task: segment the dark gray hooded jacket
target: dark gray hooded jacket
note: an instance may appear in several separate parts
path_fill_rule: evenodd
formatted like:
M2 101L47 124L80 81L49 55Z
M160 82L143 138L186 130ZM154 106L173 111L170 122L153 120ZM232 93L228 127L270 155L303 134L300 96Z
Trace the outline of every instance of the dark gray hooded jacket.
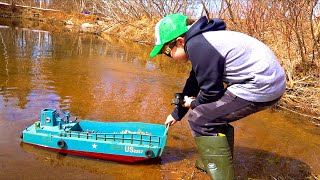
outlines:
M225 23L219 19L213 19L208 22L207 17L202 17L192 25L184 37L185 41L185 50L192 65L192 69L183 90L183 95L192 96L196 97L196 100L192 102L191 107L192 109L202 104L209 103L220 99L225 91L224 82L227 86L227 90L239 97L246 100L254 102L266 102L274 100L278 98L284 93L286 80L284 71L272 51L264 44L258 40L252 37L242 33L231 31L227 31ZM189 109L178 105L171 114L176 120L181 120Z

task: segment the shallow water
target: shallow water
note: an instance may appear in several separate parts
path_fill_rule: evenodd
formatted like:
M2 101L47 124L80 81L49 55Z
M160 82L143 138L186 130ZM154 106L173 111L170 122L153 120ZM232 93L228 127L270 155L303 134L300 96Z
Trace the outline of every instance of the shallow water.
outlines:
M136 121L162 124L173 108L170 104L174 93L182 90L185 79L188 75L188 66L174 63L165 57L158 57L152 60L147 57L151 48L111 38L103 40L95 36L81 34L61 33L51 33L44 31L26 29L2 25L0 29L0 179L151 179L209 179L206 175L194 168L194 161L197 157L195 145L185 118L170 129L166 148L161 158L153 161L135 164L125 164L73 156L65 156L37 148L21 143L20 134L23 129L36 121L40 116L41 108L54 108L60 110L68 111L79 119L89 119L99 121ZM319 129L309 120L285 111L269 109L233 123L235 130L235 151L234 160L237 179L300 179L315 178L316 174L320 174L320 134Z

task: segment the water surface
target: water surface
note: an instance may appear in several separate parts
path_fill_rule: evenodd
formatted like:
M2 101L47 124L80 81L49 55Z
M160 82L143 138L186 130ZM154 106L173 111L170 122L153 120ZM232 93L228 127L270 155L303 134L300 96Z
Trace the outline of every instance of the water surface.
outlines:
M206 175L194 168L194 161L197 157L195 145L185 118L170 129L167 145L162 157L154 161L136 164L125 164L73 156L65 156L30 146L22 143L19 135L23 129L39 119L41 109L46 108L68 111L79 119L87 119L99 121L136 121L162 124L173 108L170 104L174 93L181 91L188 73L189 66L174 63L169 59L161 56L151 60L147 57L152 48L119 40L115 38L103 39L92 35L65 33L52 33L45 31L2 25L0 29L0 179L157 179L209 179ZM320 174L320 155L319 127L314 126L310 121L294 114L279 110L269 109L233 123L235 127L235 154L234 159L237 179L305 179Z

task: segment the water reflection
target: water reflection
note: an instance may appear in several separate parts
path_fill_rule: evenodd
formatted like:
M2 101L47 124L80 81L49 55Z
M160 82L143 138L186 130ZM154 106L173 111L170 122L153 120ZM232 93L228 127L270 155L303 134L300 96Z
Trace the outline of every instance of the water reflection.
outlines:
M52 52L52 39L48 32L40 31L32 31L23 29L13 30L7 28L0 30L0 37L2 41L0 45L0 53L2 56L0 63L0 67L5 67L0 69L1 76L0 80L1 92L2 97L5 103L1 103L6 107L10 107L13 105L17 106L23 110L36 94L38 82L44 80L42 70L42 63L41 59L51 55L47 52Z
M179 122L170 131L166 149L160 162L130 166L110 162L91 160L66 156L62 157L54 153L35 149L28 146L19 146L21 141L18 136L22 129L31 124L40 116L40 110L44 108L55 108L59 110L66 110L80 119L91 119L99 121L137 121L157 123L162 123L173 108L170 104L173 93L181 91L189 70L189 65L176 64L164 56L160 56L152 60L148 59L150 48L144 46L133 44L110 37L103 40L98 37L84 34L56 33L4 26L0 26L0 164L4 169L0 173L0 178L9 175L18 179L21 171L33 177L38 172L43 172L43 177L50 178L52 173L44 171L48 168L57 168L65 173L53 173L57 177L70 177L70 171L78 173L77 177L86 176L92 179L98 179L105 176L116 179L125 179L129 177L136 179L152 174L151 179L203 179L207 177L194 169L193 163L196 158L196 148L186 121ZM320 172L319 159L320 148L318 140L319 134L315 127L306 126L302 119L291 115L285 116L283 112L265 111L234 123L236 131L235 163L239 179L257 178L262 179L281 179L292 178L301 179L310 177L312 172L316 173ZM66 173L65 169L71 170Z
M176 81L181 81L182 74L176 77L168 76L160 71L155 73L158 69L165 69L172 64L165 59L159 63L145 59L149 51L141 51L141 46L126 43L125 45L111 39L106 41L94 36L81 34L77 35L66 33L57 34L44 31L7 27L0 29L1 36L0 51L0 144L2 157L0 156L1 161L14 155L14 159L1 162L13 167L17 164L25 164L30 156L26 156L25 150L34 149L26 147L16 148L20 141L18 135L24 127L32 123L37 119L42 108L53 108L70 111L72 115L77 116L81 119L93 119L99 121L139 121L157 123L161 123L170 109L171 91L167 85L170 81L171 87L179 88ZM87 169L95 174L105 173L105 168L109 168L111 177L128 177L132 170L130 166L101 163L95 169L83 167L84 162L94 165L96 161L80 160L73 162L73 156L57 160L49 158L51 162L62 163L54 166L70 166ZM161 171L159 171L159 163L151 164L150 170L158 169L157 173L153 173L155 178L161 177ZM135 173L137 178L141 176L141 172L149 165L137 165ZM33 158L34 167L31 171L38 171L43 161L36 163ZM40 151L40 156L44 155L44 161L54 153ZM15 170L8 167L5 171L17 178ZM51 173L47 172L44 176L49 177ZM122 174L127 170L128 174Z
M152 120L167 113L171 96L165 96L166 93L173 94L167 87L179 89L184 80L182 71L187 71L182 65L175 65L167 59L162 57L152 60L146 59L149 51L141 51L141 46L134 44L123 43L119 40L110 39L104 40L96 36L82 34L78 35L67 33L50 33L45 31L14 27L10 28L1 28L0 66L5 68L0 68L0 103L7 112L15 112L19 109L26 109L34 113L45 107L74 111L78 115L88 118L93 118L101 120L124 121L142 120L148 117ZM169 76L161 71L169 71L174 76ZM160 73L154 74L153 72L159 69ZM151 116L150 111L155 113Z

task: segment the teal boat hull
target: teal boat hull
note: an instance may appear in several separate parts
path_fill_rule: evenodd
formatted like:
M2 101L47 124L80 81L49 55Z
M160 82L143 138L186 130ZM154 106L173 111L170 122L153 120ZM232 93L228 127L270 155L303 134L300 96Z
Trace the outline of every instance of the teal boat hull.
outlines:
M23 130L21 136L23 142L34 146L65 154L69 154L94 158L122 162L134 162L147 160L160 157L162 154L166 144L168 128L163 125L139 122L99 122L87 120L82 120L78 122L71 122L68 117L66 121L59 117L54 109L44 109L42 111L40 120Z

